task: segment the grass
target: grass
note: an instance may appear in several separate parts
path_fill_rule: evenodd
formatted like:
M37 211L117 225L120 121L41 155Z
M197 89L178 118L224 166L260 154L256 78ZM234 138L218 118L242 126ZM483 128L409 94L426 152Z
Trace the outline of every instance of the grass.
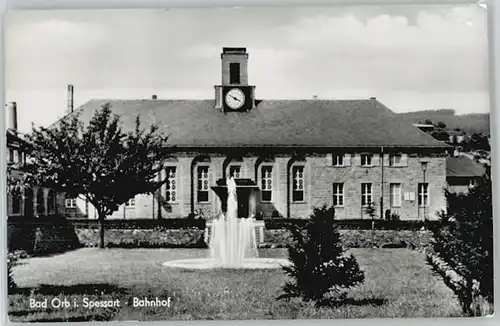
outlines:
M338 318L414 317L448 317L461 315L459 305L451 292L425 263L423 254L405 249L351 249L365 273L365 283L350 292L349 299L344 305L334 308L315 308L312 304L298 300L275 301L287 277L279 270L203 270L193 271L163 267L162 262L176 259L200 257L206 257L208 250L188 249L108 249L86 248L50 257L29 258L14 267L14 278L21 290L9 296L9 314L11 321L55 321L116 320L257 319ZM54 297L80 303L79 307L35 309L29 307L29 298L48 299L49 303ZM125 304L133 298L145 296L151 299L172 297L172 305L168 307L134 307ZM120 300L122 307L86 309L81 304L84 297L94 300ZM278 248L260 251L260 257L284 257L286 252Z

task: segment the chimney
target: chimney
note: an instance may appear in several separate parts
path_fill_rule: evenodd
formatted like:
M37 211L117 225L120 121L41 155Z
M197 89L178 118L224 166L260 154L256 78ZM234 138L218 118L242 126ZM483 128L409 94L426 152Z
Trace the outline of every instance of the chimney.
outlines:
M8 102L6 106L7 106L8 110L9 120L8 124L9 123L7 128L16 132L17 132L18 127L17 122L17 103L15 102Z
M152 94L152 99L155 100L157 100L157 96L155 93L153 96Z
M74 86L71 84L68 85L67 94L67 113L73 113L74 109Z

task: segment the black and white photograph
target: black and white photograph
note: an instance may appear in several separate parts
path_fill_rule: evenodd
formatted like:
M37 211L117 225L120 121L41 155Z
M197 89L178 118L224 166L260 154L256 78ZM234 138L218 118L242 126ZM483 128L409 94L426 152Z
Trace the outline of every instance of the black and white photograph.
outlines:
M490 64L488 50L488 6L479 4L235 7L148 9L41 10L9 11L5 17L5 85L6 195L8 317L11 322L47 322L322 319L482 317L493 315L493 227L490 118Z

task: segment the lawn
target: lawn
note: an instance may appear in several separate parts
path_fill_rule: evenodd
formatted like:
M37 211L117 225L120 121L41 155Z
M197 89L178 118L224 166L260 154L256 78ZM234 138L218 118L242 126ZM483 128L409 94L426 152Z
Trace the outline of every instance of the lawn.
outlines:
M276 300L287 277L279 270L202 270L192 271L162 267L163 262L176 259L200 257L206 257L208 250L188 249L107 249L86 248L50 257L24 259L15 267L13 276L20 289L17 293L9 295L9 316L12 321L155 320L218 319L264 319L398 317L449 317L462 315L457 300L440 279L431 273L422 253L405 249L351 249L365 273L366 282L350 292L349 299L344 305L334 308L315 308L312 304L295 300L289 302ZM132 307L132 297L171 299L171 307ZM83 298L94 300L120 300L121 307L87 309L83 307ZM260 251L260 257L284 257L285 251L278 249L269 249ZM48 299L49 308L29 308L29 298L39 300ZM50 308L50 301L55 297L68 302L70 308Z

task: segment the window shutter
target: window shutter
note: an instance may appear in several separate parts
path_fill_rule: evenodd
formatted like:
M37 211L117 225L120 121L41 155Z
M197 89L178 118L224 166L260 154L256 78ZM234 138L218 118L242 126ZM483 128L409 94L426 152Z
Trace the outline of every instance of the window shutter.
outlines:
M408 154L404 153L402 154L401 155L401 165L406 167L407 165L408 167Z
M377 153L373 155L372 160L372 166L379 166L380 164L380 154Z
M350 166L351 164L351 154L349 153L345 153L344 156L344 165L346 166Z

